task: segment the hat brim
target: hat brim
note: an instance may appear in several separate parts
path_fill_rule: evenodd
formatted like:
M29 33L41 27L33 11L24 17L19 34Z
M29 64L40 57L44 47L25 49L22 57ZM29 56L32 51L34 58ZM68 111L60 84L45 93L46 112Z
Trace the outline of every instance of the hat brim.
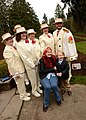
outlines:
M13 38L15 36L13 35L1 41L2 44L5 40L6 42L6 39Z
M46 28L49 28L49 25L48 27L40 28L42 30Z
M23 32L15 33L15 35L16 35L20 33L26 32L27 34L27 31L21 31Z
M3 43L5 41L3 40L0 42Z
M28 35L31 34L36 34L36 32L30 32L32 33L27 33Z
M62 23L61 24L64 22L54 22L54 26L56 24Z

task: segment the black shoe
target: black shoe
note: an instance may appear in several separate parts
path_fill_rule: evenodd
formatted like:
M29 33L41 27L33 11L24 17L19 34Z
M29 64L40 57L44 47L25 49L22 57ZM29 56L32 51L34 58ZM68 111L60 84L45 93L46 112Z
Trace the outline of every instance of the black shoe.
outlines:
M68 95L71 96L72 94L72 92L70 91L68 91Z
M66 91L64 90L62 90L62 95L64 95Z
M43 111L46 112L47 112L48 107L47 107L43 105Z
M61 98L63 102L64 100L64 96L62 94Z
M60 107L61 105L61 101L57 101L57 103Z

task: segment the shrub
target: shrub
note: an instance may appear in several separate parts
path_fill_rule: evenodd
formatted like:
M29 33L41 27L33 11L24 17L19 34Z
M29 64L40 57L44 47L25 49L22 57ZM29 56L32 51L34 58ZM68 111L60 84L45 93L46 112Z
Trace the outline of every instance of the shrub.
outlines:
M6 75L8 75L8 70L7 65L4 59L2 60L0 60L0 77L2 77Z

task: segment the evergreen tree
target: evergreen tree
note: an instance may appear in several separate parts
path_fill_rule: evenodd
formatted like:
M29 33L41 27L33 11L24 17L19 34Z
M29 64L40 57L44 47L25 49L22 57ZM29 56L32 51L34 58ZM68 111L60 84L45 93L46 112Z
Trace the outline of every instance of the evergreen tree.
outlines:
M53 33L54 29L55 31L54 19L55 18L51 18L50 20L49 18L49 29L50 33Z
M44 14L42 23L48 23L48 19L45 13Z
M58 3L55 10L55 18L65 18L64 12L60 5Z
M0 32L1 36L4 32L7 32L9 26L8 23L8 14L7 16L8 5L6 4L6 0L0 0Z
M35 31L39 32L40 26L39 20L33 9L30 5L29 3L24 0L14 0L11 6L10 5L9 14L9 22L10 28L12 28L13 30L13 28L16 24L20 24L26 28L27 29L31 28L35 29Z
M79 31L86 31L86 0L61 0L64 4L64 9L68 3L70 10L69 14L68 12L68 18L69 16L71 17L72 16L75 23L77 26ZM70 16L70 15L71 15L71 16Z

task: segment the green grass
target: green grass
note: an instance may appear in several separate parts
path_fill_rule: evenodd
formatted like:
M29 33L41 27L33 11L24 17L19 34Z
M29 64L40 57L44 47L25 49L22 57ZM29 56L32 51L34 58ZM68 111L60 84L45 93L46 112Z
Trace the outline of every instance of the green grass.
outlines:
M81 33L83 32L78 32L73 34L85 35L86 35L86 32Z
M71 84L82 84L86 85L86 76L73 76L71 79Z
M75 35L75 37L74 35L75 39L86 40L86 37L82 37L78 36Z
M84 54L86 54L86 41L82 42L77 42L76 44L78 51L79 51Z

